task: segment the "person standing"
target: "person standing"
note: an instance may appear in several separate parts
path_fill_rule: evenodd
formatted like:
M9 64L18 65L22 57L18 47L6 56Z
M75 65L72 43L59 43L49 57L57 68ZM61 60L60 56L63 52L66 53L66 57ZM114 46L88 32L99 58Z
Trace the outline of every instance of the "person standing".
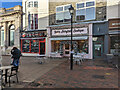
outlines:
M16 47L13 47L12 51L11 49L11 56L12 54L11 58L13 59L12 64L14 66L18 69L19 65L19 60L22 55L20 50Z

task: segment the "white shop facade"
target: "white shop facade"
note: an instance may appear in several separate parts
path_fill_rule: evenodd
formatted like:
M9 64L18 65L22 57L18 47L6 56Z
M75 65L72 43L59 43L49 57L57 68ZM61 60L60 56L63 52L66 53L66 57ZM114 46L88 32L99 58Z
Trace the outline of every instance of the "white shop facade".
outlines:
M49 50L48 55L51 57L70 57L71 45L71 26L69 25L54 25L56 26L52 26L48 27L48 52ZM93 55L92 41L92 24L74 24L73 27L73 38L72 36L73 40L72 39L73 46L72 44L73 48L74 54L83 53L85 53L85 57L84 58L88 59L92 59L93 57L92 53Z

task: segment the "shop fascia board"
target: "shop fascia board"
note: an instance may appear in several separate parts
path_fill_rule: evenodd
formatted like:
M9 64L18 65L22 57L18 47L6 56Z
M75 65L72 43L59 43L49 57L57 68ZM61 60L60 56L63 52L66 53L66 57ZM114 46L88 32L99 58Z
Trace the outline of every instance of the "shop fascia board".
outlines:
M54 37L56 38L50 38L50 40L71 40L71 37L56 37L58 38ZM88 36L83 36L79 37L73 37L73 40L84 40L88 39Z
M32 30L22 31L23 32L30 32L41 31L47 31L47 29L34 29L36 30Z
M109 34L120 34L120 31L116 30L112 31L109 31Z
M31 38L34 39L45 39L47 37L40 37L38 38ZM19 38L22 39L32 39L30 38Z
M104 23L109 21L105 20L103 21L95 21L85 22L73 23L73 25L79 25L82 24L80 25L85 24L89 24L100 23ZM61 24L59 25L51 25L46 28L48 28L53 27L64 26L68 25L69 26L72 24Z

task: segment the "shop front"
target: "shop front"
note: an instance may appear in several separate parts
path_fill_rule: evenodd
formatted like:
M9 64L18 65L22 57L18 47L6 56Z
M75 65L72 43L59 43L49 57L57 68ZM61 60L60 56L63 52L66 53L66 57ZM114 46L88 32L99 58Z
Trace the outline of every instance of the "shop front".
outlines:
M50 55L49 56L53 55L57 57L70 57L71 47L71 33L70 26L68 25L66 25L64 26L59 27L59 26L54 27L50 27L49 34L50 32L50 46L52 47L49 47L50 53L49 53ZM84 58L92 59L92 34L91 36L92 32L92 24L83 24L81 25L80 24L72 26L74 27L73 30L73 36L72 45L74 53L75 54L81 53L85 53L86 54ZM54 55L55 54L57 55Z
M23 54L24 55L43 55L43 57L46 53L46 31L36 31L32 32L23 32L21 36L21 51Z
M97 57L99 58L100 56L101 58L104 51L104 45L103 40L104 42L103 36L100 37L95 37L93 38L98 40L94 41L93 42L93 54L94 58L98 58Z
M112 54L119 54L120 52L120 18L115 18L117 19L109 19L109 42L110 40L109 45L109 53Z
M109 38L108 33L108 22L104 21L102 22L94 23L93 26L93 57L96 58L101 58L106 54L108 54L108 42L109 44L108 40L108 36Z

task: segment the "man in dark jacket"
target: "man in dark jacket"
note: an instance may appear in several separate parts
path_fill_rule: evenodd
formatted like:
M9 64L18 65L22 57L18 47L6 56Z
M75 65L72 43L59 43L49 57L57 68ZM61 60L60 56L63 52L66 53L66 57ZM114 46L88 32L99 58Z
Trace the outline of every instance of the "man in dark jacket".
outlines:
M19 67L19 60L22 55L21 56L21 52L17 47L13 47L13 49L11 51L12 56L13 60L12 65L16 66L14 67Z

